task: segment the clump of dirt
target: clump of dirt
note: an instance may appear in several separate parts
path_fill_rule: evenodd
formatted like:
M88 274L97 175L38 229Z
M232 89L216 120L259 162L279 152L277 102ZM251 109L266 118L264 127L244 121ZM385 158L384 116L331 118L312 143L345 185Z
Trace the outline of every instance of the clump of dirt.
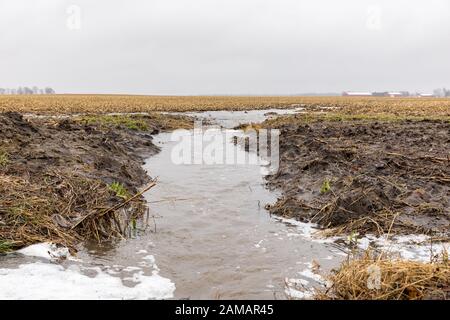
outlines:
M93 120L80 119L34 118L24 119L21 114L11 112L0 114L0 253L16 249L37 242L51 241L74 249L80 241L93 238L99 241L113 237L125 237L129 229L130 222L145 214L146 207L139 189L146 185L153 186L152 182L142 167L144 158L156 154L159 150L152 142L151 134L168 129L172 129L171 124L182 122L188 124L186 119L147 115L132 117L117 116L113 121L104 121L101 116ZM137 127L133 126L138 122L143 126Z
M272 214L314 222L325 228L334 228L336 233L358 232L362 234L367 233L421 233L438 235L448 238L450 229L450 123L445 121L398 121L394 122L372 121L319 121L304 123L298 119L285 121L279 119L277 123L281 131L280 140L280 167L278 173L267 178L269 187L282 189L282 198L274 205L268 207Z

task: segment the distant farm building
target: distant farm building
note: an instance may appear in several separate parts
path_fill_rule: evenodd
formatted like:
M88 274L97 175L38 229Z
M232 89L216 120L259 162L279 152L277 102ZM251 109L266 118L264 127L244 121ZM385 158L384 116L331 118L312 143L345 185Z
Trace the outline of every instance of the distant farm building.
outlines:
M342 93L342 96L347 96L366 97L370 96L377 97L406 97L410 96L409 92L404 91L396 92L351 92L347 91Z
M369 92L344 92L343 91L342 96L349 96L360 97L364 97L373 96L373 94Z
M401 91L403 92L389 92L388 95L390 97L408 97L410 95L409 92L405 92Z
M436 95L427 93L423 93L418 95L420 96L418 97L436 97L434 96Z
M389 92L373 92L372 95L378 97L387 97L389 96Z

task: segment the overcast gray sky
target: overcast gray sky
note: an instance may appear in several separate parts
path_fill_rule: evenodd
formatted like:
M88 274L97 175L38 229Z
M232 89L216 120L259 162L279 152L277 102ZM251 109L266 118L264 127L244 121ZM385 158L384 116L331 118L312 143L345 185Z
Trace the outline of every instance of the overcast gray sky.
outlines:
M391 90L430 91L437 87L450 86L450 0L398 0L392 1L340 0L126 0L0 0L0 87L34 86L52 86L57 92L88 93L177 94L291 94L309 92L340 92L344 90Z

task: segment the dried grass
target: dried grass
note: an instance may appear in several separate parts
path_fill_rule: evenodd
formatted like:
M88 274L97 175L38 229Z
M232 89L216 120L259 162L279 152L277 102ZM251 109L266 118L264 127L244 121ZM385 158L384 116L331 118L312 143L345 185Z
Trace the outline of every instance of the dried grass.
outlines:
M50 241L54 243L63 245L75 251L76 245L83 240L93 238L99 241L115 237L124 237L128 231L130 221L137 218L145 212L145 205L139 194L125 201L117 197L104 182L65 172L55 171L39 177L33 177L33 180L0 174L0 240L3 250L0 247L0 252L9 251L35 243Z
M450 299L450 267L448 259L448 254L444 253L437 259L429 263L393 259L385 254L376 253L368 250L361 256L349 259L342 264L338 270L334 271L328 278L332 285L327 289L321 290L316 293L315 299L360 300L408 300L431 299ZM379 279L378 283L376 277L379 270Z

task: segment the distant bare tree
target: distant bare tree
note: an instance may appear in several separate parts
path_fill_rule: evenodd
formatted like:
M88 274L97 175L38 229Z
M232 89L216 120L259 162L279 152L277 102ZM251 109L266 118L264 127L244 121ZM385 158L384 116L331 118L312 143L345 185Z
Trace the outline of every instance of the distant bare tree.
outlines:
M24 87L23 90L23 94L24 94L28 95L33 94L33 90L32 89L28 87Z
M445 97L450 97L450 90L448 90L445 88L443 88L443 92Z
M439 97L443 96L442 95L442 90L440 89L434 89L433 92L434 96Z
M52 88L48 87L46 87L45 90L45 94L55 94L55 92Z
M42 88L36 87L38 86L36 86L30 87L18 87L17 89L13 88L0 88L0 95L8 94L15 95L22 95L43 94L55 94L55 91L50 87Z

